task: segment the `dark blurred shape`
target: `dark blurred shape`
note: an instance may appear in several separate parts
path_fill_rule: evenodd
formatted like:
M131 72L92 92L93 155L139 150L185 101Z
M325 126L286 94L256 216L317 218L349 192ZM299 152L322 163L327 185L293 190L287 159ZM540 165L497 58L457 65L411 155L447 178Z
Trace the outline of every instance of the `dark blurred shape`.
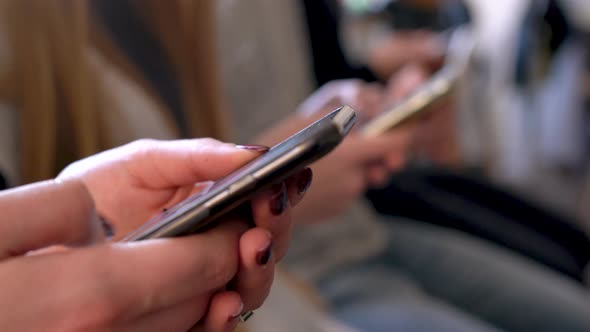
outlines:
M407 30L426 29L436 31L444 30L470 22L470 16L467 8L462 0L440 0L435 8L429 8L412 3L412 1L390 1L388 6L384 9L385 13L388 17L392 27L397 30Z
M503 246L565 274L578 281L584 281L584 269L590 260L590 239L583 231L576 227L579 223L519 197L495 185L481 176L464 174L440 169L420 168L411 168L396 174L387 188L369 191L368 196L377 210L381 213L439 225L459 230Z
M7 182L6 181L3 175L0 172L0 190L3 190L8 188Z
M366 67L355 67L348 63L346 59L340 43L340 39L339 24L340 20L338 7L332 1L320 0L303 0L310 41L313 63L313 68L318 87L332 80L341 79L358 78L367 81L376 81L375 75Z
M572 26L570 24L567 19L564 10L557 0L553 0L549 2L549 3L543 17L545 22L550 27L551 35L550 33L549 47L552 52L555 52L563 43L569 36L572 30Z
M573 29L567 20L563 9L557 1L551 0L547 4L540 2L532 2L519 30L519 34L517 61L515 73L515 82L520 86L525 86L535 84L538 79L535 74L535 63L539 61L539 57L545 58L551 60L565 41L572 36Z

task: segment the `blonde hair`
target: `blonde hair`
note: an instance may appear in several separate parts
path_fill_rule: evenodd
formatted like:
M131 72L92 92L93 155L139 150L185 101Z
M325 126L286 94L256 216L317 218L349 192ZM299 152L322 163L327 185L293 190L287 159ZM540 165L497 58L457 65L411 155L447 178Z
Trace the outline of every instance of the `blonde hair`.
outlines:
M8 71L0 74L0 93L2 98L11 101L19 113L20 129L19 145L22 182L30 182L53 177L65 166L73 161L111 147L105 137L110 134L104 124L97 82L97 74L89 64L88 50L94 48L131 77L142 87L149 86L132 64L124 58L92 22L86 1L56 0L1 0L3 23L8 37L11 63ZM223 139L227 135L226 123L222 110L221 85L216 53L214 14L214 2L177 0L169 1L147 0L137 1L136 6L146 18L173 63L180 84L183 107L191 136L208 136Z
M215 20L216 1L203 1L181 0L171 1L149 0L134 0L135 6L144 16L150 24L161 41L176 70L180 83L184 106L190 132L205 136L220 138L225 138L228 132L226 112L222 112L223 108L222 89L219 58L217 54L217 34Z

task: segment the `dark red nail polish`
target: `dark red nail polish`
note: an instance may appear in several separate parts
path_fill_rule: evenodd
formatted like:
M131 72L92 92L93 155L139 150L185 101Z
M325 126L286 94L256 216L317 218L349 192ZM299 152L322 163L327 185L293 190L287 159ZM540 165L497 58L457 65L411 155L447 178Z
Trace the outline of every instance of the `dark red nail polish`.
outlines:
M99 218L104 234L105 232L105 236L107 239L111 239L115 236L114 227L101 216L99 216Z
M313 174L312 170L309 168L305 168L305 169L301 171L298 175L296 182L297 189L299 195L303 195L309 188L312 182Z
M270 147L262 145L236 145L236 148L246 150L258 152L266 152L271 149L270 148Z
M256 258L258 265L263 266L264 266L269 263L269 262L272 257L272 242L268 247L258 252Z
M283 181L282 183L273 185L271 189L273 193L270 202L270 209L272 214L277 216L282 214L286 210L288 203L288 197L285 185Z

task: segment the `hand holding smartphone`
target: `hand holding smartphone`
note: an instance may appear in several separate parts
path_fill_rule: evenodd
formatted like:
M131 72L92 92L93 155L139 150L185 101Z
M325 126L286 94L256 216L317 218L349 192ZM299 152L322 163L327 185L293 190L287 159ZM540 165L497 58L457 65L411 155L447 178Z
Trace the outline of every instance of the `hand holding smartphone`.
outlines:
M377 136L403 124L408 122L431 108L432 105L441 100L452 93L453 89L463 75L468 66L473 52L474 46L473 38L471 33L467 27L461 27L456 29L451 33L448 50L445 63L442 68L438 71L426 82L414 92L369 122L361 129L361 133L366 136L371 137Z
M273 147L269 151L218 181L205 191L200 192L188 198L142 226L126 236L122 241L134 241L155 238L181 236L199 232L206 228L214 226L220 217L230 212L253 197L253 195L269 187L273 184L282 181L308 165L324 156L334 149L348 133L357 120L354 110L347 106L343 106Z

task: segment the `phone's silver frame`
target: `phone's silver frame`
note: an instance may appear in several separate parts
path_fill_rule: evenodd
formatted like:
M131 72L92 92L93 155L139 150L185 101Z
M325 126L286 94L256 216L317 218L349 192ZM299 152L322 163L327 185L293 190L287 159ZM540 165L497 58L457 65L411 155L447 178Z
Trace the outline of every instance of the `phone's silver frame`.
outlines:
M356 117L354 110L346 105L336 110L272 148L267 152L229 175L219 180L205 192L198 193L153 219L126 236L122 241L134 241L152 238L179 236L198 232L209 226L221 216L237 207L251 198L253 194L285 179L299 170L327 154L340 143L355 123Z

